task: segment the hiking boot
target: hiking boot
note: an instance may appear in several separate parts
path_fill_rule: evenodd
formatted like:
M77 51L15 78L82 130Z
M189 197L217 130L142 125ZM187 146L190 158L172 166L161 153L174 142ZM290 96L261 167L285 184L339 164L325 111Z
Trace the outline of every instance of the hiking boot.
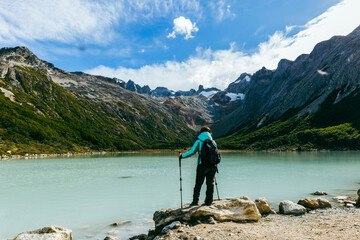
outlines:
M193 202L189 205L192 206L198 206L200 204L197 202Z
M202 205L205 206L211 206L212 203L211 202L209 203L206 202Z

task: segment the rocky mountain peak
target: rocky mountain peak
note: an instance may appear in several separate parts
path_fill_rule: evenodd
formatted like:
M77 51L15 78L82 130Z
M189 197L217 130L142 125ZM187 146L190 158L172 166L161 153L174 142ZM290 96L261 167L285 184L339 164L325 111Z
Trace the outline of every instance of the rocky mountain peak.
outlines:
M247 92L249 88L252 75L251 75L247 73L242 73L237 80L229 84L227 88L224 90L230 93L243 93L243 94Z
M5 61L9 63L11 63L15 65L22 65L35 67L39 67L43 69L53 69L54 65L50 63L41 60L32 52L26 47L22 46L19 46L15 47L9 47L1 48L0 51L0 61Z

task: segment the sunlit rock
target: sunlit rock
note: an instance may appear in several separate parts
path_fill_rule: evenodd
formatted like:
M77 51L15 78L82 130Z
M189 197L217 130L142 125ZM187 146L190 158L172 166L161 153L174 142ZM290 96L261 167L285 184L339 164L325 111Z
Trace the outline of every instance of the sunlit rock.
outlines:
M155 212L153 219L155 222L155 227L157 232L159 232L167 225L175 221L179 221L184 224L185 223L204 222L208 222L210 217L219 222L229 221L240 222L253 221L257 221L262 217L254 202L250 200L246 200L241 198L233 198L231 199L226 199L218 200L214 201L211 206L192 206L190 207L188 203L181 209L180 207L171 209L163 209Z
M266 198L261 197L263 198L259 198L255 200L255 203L258 209L261 214L269 214L271 212L271 208L270 205L266 199Z
M72 230L61 227L55 226L48 226L43 228L31 231L29 231L21 233L14 237L7 240L71 240L73 239L73 235Z

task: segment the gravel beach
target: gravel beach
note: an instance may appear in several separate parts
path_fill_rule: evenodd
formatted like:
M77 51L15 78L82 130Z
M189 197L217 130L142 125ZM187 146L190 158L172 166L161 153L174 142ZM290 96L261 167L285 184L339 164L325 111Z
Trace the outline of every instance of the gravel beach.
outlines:
M360 209L352 208L343 208L339 207L330 209L313 211L302 216L272 215L261 218L258 222L246 223L240 223L228 222L212 224L201 224L193 226L182 226L175 230L170 231L165 235L159 236L158 240L162 239L171 240L179 239L198 240L212 240L255 239L345 239L360 239Z

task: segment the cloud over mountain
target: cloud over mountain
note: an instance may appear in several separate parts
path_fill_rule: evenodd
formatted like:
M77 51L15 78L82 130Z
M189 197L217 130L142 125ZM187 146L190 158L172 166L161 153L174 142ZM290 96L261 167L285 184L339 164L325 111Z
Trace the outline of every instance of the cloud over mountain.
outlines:
M302 26L290 26L282 31L277 31L266 41L259 44L257 50L250 54L237 50L236 45L232 43L229 49L220 50L204 49L198 48L195 54L184 61L179 62L174 60L159 64L146 65L136 69L123 67L113 68L103 66L99 66L93 69L87 70L89 73L121 78L122 79L131 79L140 84L147 84L151 87L164 86L175 90L195 88L200 84L208 87L213 86L223 89L232 81L236 79L241 73L246 72L252 73L263 66L270 69L275 69L280 59L285 58L293 60L302 53L309 53L318 42L326 40L335 35L347 35L360 24L360 20L358 16L358 9L360 9L360 1L356 0L345 0L340 3L330 8L325 12L319 16L311 20Z

